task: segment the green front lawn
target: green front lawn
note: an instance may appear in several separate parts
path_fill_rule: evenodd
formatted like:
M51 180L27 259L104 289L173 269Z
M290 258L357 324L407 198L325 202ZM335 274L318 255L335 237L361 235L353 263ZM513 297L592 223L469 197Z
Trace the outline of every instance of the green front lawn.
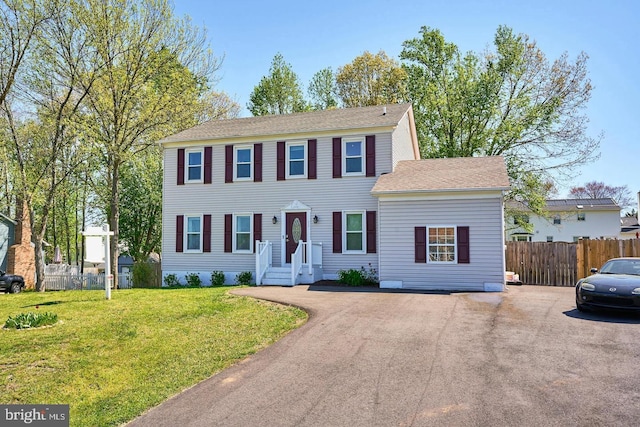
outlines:
M2 387L0 403L70 404L71 426L114 426L130 420L173 395L267 346L306 321L307 315L300 310L227 294L229 287L215 288L114 290L111 301L105 300L104 291L75 291L0 295L0 327L10 317L21 313L46 311L56 313L60 322L53 326L30 330L0 330L0 383Z

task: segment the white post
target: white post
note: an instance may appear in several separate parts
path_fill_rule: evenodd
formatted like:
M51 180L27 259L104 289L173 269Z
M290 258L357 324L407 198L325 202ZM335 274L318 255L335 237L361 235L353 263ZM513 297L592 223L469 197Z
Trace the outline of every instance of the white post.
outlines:
M109 225L108 223L103 226L105 241L105 289L106 299L109 300L111 299L111 287L113 276L110 270L110 237L113 233L109 229Z

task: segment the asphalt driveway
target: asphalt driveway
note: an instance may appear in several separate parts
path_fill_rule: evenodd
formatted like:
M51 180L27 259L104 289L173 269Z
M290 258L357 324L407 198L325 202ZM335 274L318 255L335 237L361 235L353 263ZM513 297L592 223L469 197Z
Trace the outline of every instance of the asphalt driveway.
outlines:
M574 426L581 425L624 426L637 425L640 414L640 317L584 314L575 311L572 288L536 287L510 287L507 292L437 294L351 290L330 291L299 286L294 288L268 287L237 289L233 293L301 306L311 313L309 322L272 346L163 403L132 422L130 426L298 426Z

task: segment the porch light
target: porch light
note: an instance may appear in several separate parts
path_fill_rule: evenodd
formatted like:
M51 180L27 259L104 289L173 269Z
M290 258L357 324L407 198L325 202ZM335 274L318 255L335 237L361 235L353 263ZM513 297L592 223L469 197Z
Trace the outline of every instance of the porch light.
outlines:
M313 219L313 223L316 224L318 223L319 219L317 215L314 215Z
M272 223L274 224L277 224L278 220L276 216L274 215L272 219Z

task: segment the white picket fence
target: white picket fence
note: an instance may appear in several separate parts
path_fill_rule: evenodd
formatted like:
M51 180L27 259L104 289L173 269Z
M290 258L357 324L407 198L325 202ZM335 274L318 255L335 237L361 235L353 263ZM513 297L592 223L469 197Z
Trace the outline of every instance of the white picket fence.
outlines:
M49 274L45 275L45 290L100 290L105 288L105 274L90 274ZM132 272L127 273L118 274L118 288L123 289L129 289L133 287Z

